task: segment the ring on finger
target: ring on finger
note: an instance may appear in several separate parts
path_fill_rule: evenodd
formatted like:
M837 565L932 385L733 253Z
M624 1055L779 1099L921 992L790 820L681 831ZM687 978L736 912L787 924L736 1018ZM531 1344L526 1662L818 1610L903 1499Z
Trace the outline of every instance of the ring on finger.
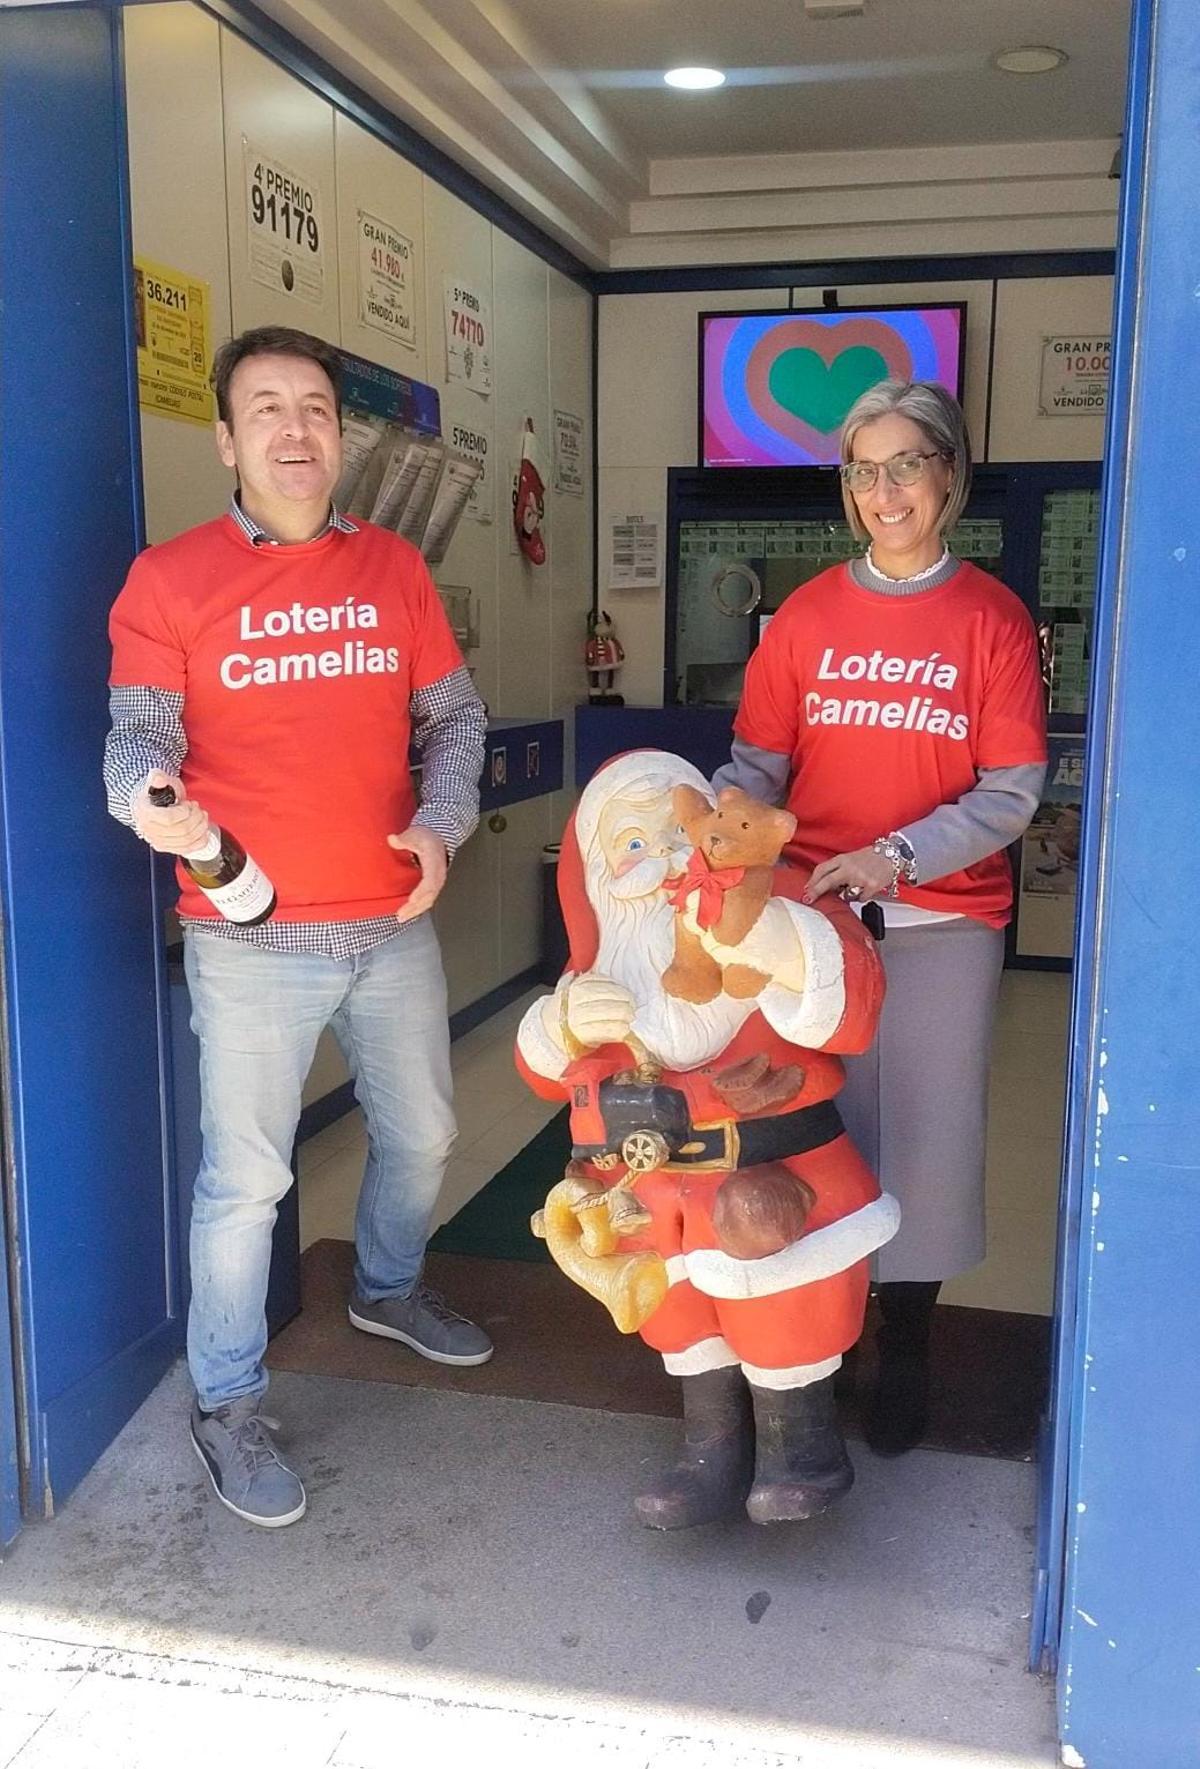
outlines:
M850 902L856 902L862 899L863 891L862 887L854 884L845 886L842 892L844 899Z

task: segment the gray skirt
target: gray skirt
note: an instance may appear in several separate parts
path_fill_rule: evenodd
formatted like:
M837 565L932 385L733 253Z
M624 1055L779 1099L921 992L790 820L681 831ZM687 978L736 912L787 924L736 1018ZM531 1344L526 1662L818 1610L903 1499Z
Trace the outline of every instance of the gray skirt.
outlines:
M966 917L944 922L889 928L880 949L887 975L887 994L875 1043L863 1056L846 1059L847 1082L838 1100L848 1133L887 1191L898 1199L902 1214L898 1235L875 1256L878 1281L932 1281L951 1278L979 1263L985 1255L985 1167L988 1087L992 1028L1004 953L1004 933Z

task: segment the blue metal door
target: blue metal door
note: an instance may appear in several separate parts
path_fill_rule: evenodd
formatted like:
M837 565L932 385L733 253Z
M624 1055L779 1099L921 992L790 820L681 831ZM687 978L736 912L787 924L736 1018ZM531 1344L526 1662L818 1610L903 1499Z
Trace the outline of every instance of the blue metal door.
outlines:
M0 1198L0 1553L10 1544L19 1532L21 1519L22 1462L19 1445L8 1275L8 1241L3 1203ZM0 1155L4 1149L0 1137Z
M169 1175L161 944L150 856L107 816L98 772L106 724L107 611L141 539L137 404L128 292L130 256L117 10L44 7L0 10L0 236L4 322L0 355L0 846L6 1021L8 1231L20 1338L19 1380L28 1428L27 1509L46 1514L62 1501L163 1372L179 1345L173 1190ZM7 1453L8 1409L0 1375L0 1442Z
M1105 481L1101 586L1093 650L1092 730L1071 1074L1053 1438L1048 1460L1042 1642L1058 1646L1060 1732L1069 1760L1097 1769L1181 1769L1200 1753L1196 1578L1200 1533L1193 1493L1200 1456L1200 1369L1196 1324L1200 1253L1200 947L1194 918L1200 737L1200 551L1195 514L1200 471L1200 404L1194 391L1200 351L1200 137L1200 13L1193 0L1135 0L1119 253L1113 384Z

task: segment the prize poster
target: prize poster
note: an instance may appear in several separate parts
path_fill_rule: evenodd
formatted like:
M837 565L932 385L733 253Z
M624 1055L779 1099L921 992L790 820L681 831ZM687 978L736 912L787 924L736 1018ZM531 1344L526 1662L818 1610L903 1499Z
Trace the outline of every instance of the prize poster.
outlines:
M140 407L144 410L203 425L213 422L214 398L209 379L212 361L210 324L211 292L207 282L138 255L134 259L134 303Z
M1043 338L1038 411L1042 417L1103 415L1107 407L1111 362L1111 336L1103 335L1048 336Z
M471 488L465 514L481 524L493 523L495 507L495 459L493 420L490 402L471 395L461 384L452 382L446 387L442 400L442 435L450 450L479 465L480 475Z
M268 156L243 138L246 212L248 235L249 273L253 281L319 306L324 296L324 238L319 187Z
M477 393L486 396L492 392L492 334L491 303L474 286L447 275L444 279L444 298L446 349L446 376L448 381L463 383Z
M553 413L554 429L554 483L557 490L578 496L584 496L584 444L582 418L573 414L556 408Z
M414 286L416 273L415 247L411 239L375 215L358 210L358 286L360 323L382 332L407 348L416 348L417 338Z

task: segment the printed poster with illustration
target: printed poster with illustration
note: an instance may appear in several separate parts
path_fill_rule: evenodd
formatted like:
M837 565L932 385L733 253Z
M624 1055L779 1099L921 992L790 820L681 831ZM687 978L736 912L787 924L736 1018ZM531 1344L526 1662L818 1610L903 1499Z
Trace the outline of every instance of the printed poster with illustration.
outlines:
M134 259L134 312L140 406L143 410L205 426L213 422L214 398L209 379L212 363L210 326L211 294L208 282L138 254Z
M1049 735L1049 762L1041 803L1022 840L1017 938L1018 954L1069 959L1072 953L1082 814L1084 739L1079 735Z

